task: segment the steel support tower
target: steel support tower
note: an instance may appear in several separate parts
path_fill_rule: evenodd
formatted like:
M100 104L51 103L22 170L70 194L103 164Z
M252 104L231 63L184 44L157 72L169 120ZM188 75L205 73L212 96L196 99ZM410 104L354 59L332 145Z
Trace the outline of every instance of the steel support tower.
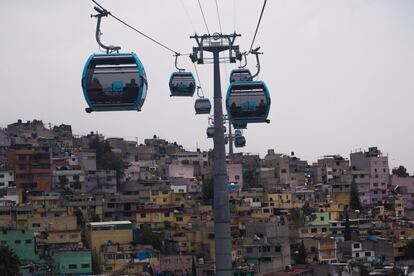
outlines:
M193 52L190 56L193 62L200 64L210 63L214 63L214 148L213 152L214 170L214 176L213 180L214 190L214 223L216 275L221 276L232 276L232 240L230 228L230 218L226 162L225 141L224 136L223 113L220 71L220 63L235 63L237 59L242 59L239 50L239 46L234 45L235 38L241 35L235 33L228 35L215 33L201 36L196 35L189 37L196 40L198 46L193 48ZM204 57L204 52L209 52L213 54L213 59ZM228 56L224 57L220 57L220 53L228 51Z

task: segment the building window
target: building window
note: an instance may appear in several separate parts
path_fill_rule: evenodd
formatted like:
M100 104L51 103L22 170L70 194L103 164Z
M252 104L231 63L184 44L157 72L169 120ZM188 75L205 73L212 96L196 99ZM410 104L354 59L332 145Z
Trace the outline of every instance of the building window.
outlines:
M146 214L145 213L141 213L140 216L142 218L146 218Z
M327 228L322 228L322 232L325 233L327 232Z
M89 268L90 266L90 264L81 264L81 268Z
M68 267L70 269L77 269L77 264L69 264Z
M311 233L317 233L317 228L311 228Z
M32 240L30 239L28 239L26 240L25 241L26 244L31 244L32 242Z
M281 246L275 246L274 249L275 252L281 252Z
M247 253L252 253L253 251L254 250L250 247L247 247L246 250Z
M167 213L164 213L164 217L170 217L170 213L169 212L165 212Z
M21 240L15 240L15 244L21 244Z

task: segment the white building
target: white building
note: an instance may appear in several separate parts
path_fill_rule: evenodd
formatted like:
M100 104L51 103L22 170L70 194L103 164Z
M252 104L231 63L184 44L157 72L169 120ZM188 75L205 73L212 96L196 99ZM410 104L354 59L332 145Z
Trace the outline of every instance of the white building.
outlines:
M15 178L14 171L10 171L0 171L0 189L4 189L10 187L14 187L15 185Z

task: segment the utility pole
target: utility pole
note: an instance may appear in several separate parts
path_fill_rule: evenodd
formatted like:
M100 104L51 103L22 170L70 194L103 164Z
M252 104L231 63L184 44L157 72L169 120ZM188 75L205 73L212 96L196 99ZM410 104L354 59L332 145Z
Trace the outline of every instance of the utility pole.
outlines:
M211 59L204 58L204 51L213 53L214 75L214 152L213 150L214 174L213 180L214 186L214 219L215 249L216 276L232 276L232 240L230 228L230 219L227 178L226 158L224 132L222 98L220 72L220 62L226 62L235 63L237 59L241 58L239 47L234 45L235 38L241 35L235 33L230 35L225 35L216 33L212 35L206 35L200 36L196 35L189 37L196 40L198 47L193 47L193 52L190 56L193 62L200 64L204 64ZM220 53L228 50L228 57L220 58Z

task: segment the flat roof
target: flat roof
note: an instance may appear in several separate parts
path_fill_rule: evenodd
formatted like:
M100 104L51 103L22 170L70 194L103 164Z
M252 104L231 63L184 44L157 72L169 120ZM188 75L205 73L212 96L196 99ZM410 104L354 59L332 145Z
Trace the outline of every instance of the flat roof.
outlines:
M94 222L88 223L89 225L94 226L112 225L127 224L132 224L132 222L130 221L108 221L104 222Z

